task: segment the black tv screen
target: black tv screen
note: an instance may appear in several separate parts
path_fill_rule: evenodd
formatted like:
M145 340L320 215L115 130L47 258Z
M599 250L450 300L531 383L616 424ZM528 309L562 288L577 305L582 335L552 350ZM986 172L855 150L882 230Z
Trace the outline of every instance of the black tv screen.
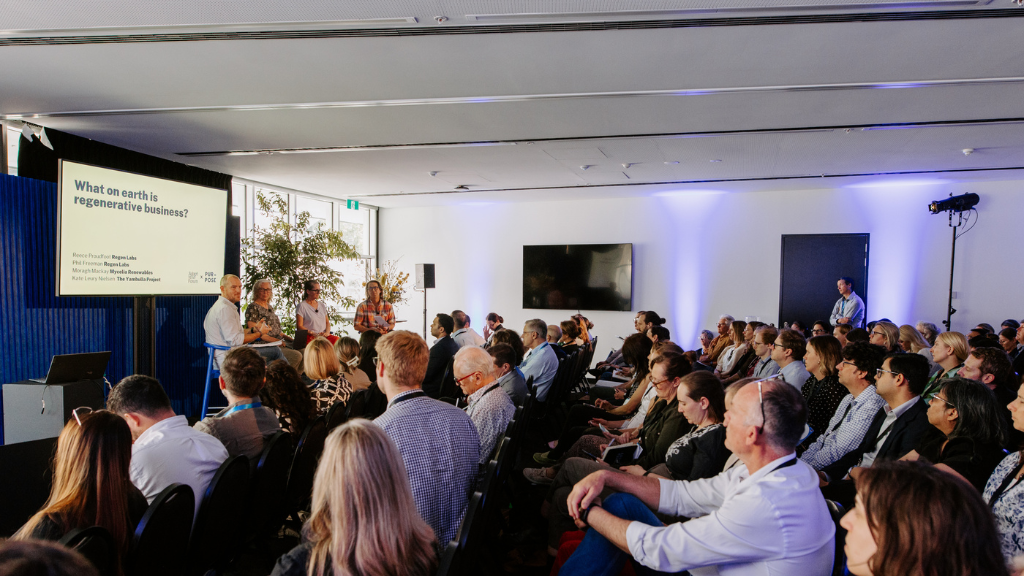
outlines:
M529 309L631 311L632 265L632 244L591 244L587 245L547 245L523 247L523 307Z

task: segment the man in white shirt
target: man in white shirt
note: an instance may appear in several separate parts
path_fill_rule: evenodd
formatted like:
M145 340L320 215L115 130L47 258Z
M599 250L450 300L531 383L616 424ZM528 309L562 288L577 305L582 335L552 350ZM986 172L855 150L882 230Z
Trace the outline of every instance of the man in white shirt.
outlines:
M243 331L239 312L237 305L240 300L242 290L240 278L232 274L227 274L220 279L220 295L203 320L207 343L222 346L235 347L253 342L272 329L261 320L252 330ZM285 358L279 346L267 346L254 349L269 362L275 360ZM219 367L226 353L224 350L215 350L215 366Z
M484 338L471 327L471 320L468 314L460 310L454 310L451 315L454 321L455 330L451 335L460 348L471 346L482 347L485 343Z
M715 477L692 482L640 477L606 469L592 474L576 484L568 499L569 511L579 525L591 527L580 546L561 569L560 576L617 573L627 560L649 569L667 572L689 571L691 575L756 576L774 574L827 576L833 569L835 528L818 486L816 471L795 457L795 448L806 422L806 406L798 390L778 380L749 383L737 393L725 418L726 446L743 462ZM663 526L651 510L667 515L691 517L689 521ZM603 503L597 498L605 488L617 491Z
M557 372L559 362L555 353L546 339L547 329L546 323L540 319L533 319L525 323L521 338L528 353L520 365L521 370L525 378L533 377L533 389L536 401L541 402L546 401L552 383Z
M779 377L787 383L794 386L797 390L801 390L805 382L810 376L802 360L806 351L806 339L795 330L787 329L782 331L775 340L771 350L771 359L779 365Z
M128 424L133 440L130 474L132 482L151 503L160 492L172 483L186 483L193 489L197 513L205 491L219 467L228 457L228 451L217 438L189 427L186 417L176 415L162 386L155 378L143 375L132 375L123 379L111 390L107 403L108 409L124 418Z

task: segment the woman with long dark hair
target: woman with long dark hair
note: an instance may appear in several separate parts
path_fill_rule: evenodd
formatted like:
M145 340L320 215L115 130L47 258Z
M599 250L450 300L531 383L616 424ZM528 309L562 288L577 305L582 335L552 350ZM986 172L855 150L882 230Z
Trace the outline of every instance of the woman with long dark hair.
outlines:
M15 535L14 539L34 539L57 540L72 529L101 526L109 531L122 558L128 551L135 527L144 514L148 504L141 492L132 484L129 471L132 441L130 429L122 417L106 410L90 411L77 409L58 437L54 463L52 487L46 503Z
M302 432L316 416L317 410L308 388L301 379L297 371L285 361L279 360L273 362L267 367L266 376L266 385L260 392L260 397L264 405L274 410L282 424L292 435L293 442L297 442Z

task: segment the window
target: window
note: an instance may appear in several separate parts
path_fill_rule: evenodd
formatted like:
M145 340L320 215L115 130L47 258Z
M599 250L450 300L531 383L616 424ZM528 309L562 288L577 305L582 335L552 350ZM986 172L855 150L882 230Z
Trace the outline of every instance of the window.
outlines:
M14 176L18 175L18 169L17 162L19 150L19 144L21 136L21 131L9 126L1 127L6 130L7 138L7 174Z

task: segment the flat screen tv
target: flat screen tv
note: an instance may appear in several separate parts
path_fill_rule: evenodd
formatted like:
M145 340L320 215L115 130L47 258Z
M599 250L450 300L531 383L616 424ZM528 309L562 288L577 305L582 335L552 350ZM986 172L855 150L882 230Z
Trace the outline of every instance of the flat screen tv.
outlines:
M529 309L586 310L611 311L630 311L632 307L631 297L632 279L632 244L590 244L586 245L539 245L523 247L523 307Z

